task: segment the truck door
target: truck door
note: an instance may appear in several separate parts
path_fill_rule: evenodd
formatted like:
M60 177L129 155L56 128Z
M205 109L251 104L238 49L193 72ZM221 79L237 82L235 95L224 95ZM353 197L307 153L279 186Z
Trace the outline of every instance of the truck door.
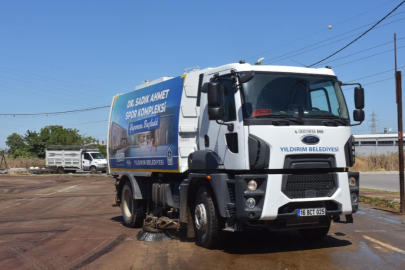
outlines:
M83 153L82 164L82 169L85 170L89 170L90 168L90 166L92 159L89 153Z
M202 93L201 96L200 108L201 112L199 142L199 150L208 149L213 151L219 156L223 162L225 169L245 169L246 165L246 158L244 152L244 136L243 117L241 107L240 91L236 92L234 90L234 82L230 80L231 76L230 73L219 76L216 80L223 85L224 94L223 98L224 112L224 117L222 123L233 124L234 128L232 132L228 130L228 126L219 124L214 120L209 120L208 114L207 93ZM205 78L203 82L209 82L209 78Z

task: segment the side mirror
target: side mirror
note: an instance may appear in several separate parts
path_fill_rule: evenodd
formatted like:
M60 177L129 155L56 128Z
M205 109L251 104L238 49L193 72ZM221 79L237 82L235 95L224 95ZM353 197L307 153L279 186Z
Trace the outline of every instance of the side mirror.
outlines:
M203 93L207 93L208 92L208 88L209 82L205 83L204 83L201 88L201 92Z
M353 118L354 120L359 122L363 122L365 118L365 114L363 110L361 109L357 109L353 111Z
M223 88L221 84L217 82L211 82L207 84L208 105L208 112L209 120L219 120L223 119L224 115L224 109L222 105L223 101Z
M356 109L363 109L364 107L364 99L365 101L364 92L364 88L360 87L356 87L354 90L354 95L355 105Z
M255 76L255 72L253 71L246 71L248 72L243 72L239 73L239 83L242 84L248 82Z

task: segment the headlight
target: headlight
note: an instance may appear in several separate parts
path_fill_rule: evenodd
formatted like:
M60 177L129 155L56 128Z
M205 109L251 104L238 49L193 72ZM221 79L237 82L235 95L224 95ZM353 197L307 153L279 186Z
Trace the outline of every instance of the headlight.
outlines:
M255 199L251 198L247 199L246 203L246 207L250 209L253 209L255 207L256 203Z
M248 185L248 189L251 191L255 191L257 188L257 182L254 180L250 180L252 181L249 181Z
M351 187L355 187L357 183L357 181L355 177L351 176L349 179L349 186Z
M352 203L356 203L358 201L358 197L355 193L351 193L351 199Z

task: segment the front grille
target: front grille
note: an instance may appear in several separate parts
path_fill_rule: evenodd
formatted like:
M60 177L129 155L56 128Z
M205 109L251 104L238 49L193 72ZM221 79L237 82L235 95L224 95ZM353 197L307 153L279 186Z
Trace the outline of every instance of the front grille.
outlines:
M317 174L294 174L288 175L286 180L284 193L290 198L300 198L323 197L328 197L332 196L336 189L335 181L333 175L329 173L321 173Z

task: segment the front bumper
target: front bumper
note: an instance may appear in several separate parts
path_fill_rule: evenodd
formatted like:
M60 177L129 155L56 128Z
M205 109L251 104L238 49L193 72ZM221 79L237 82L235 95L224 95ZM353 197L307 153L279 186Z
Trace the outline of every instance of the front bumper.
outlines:
M348 179L350 173L343 172L333 173L334 183L334 189L323 197L311 197L311 192L308 193L306 198L292 198L288 196L285 191L285 181L286 175L281 174L247 175L242 175L236 176L235 182L236 204L236 217L240 220L268 220L293 219L297 217L297 209L304 208L311 208L326 207L326 217L352 214L357 211L357 203L352 204L350 192L356 192L354 188L349 188ZM249 179L258 179L258 189L255 191L247 191L246 185ZM245 207L247 198L254 198L258 204L252 209ZM357 188L357 196L358 194L358 186Z

